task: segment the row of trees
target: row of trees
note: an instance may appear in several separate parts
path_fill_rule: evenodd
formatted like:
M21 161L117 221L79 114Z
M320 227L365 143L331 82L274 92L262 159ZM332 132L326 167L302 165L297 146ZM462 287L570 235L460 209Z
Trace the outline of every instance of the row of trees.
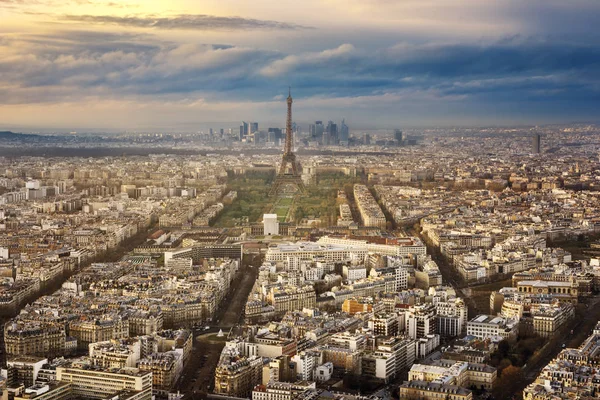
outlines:
M243 175L236 175L229 171L227 189L237 191L238 197L231 205L227 206L215 222L214 225L228 227L234 226L236 221L247 216L250 222L258 221L264 213L269 211L273 205L273 200L268 196L270 187L275 176L275 171L250 171Z

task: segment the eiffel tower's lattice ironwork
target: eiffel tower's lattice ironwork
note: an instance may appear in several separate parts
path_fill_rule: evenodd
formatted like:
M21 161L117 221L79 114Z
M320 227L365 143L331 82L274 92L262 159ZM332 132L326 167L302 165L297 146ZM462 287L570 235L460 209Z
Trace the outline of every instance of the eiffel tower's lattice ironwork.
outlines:
M292 115L292 105L293 101L290 90L287 100L287 114L286 133L285 146L281 164L278 173L272 186L270 192L271 195L275 195L279 193L282 188L289 185L295 186L297 190L304 194L305 188L301 178L301 168L293 151Z

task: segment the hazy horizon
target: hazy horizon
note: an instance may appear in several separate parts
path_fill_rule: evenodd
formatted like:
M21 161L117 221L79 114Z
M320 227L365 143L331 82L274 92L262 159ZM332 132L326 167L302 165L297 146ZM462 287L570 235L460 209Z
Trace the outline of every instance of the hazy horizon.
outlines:
M147 129L117 129L89 128L45 128L0 126L0 132L7 131L19 134L44 134L67 135L72 133L93 135L106 134L118 135L127 134L156 134L160 133L173 134L192 134L207 133L211 128L217 132L222 128L226 134L228 129L232 128L232 134L236 135L239 129L238 122L233 122L206 122L197 125L198 129L177 129L173 127L161 129L151 127ZM407 131L441 130L482 129L528 129L554 127L566 127L578 125L599 125L594 121L579 121L573 122L540 124L536 125L530 124L493 124L451 125L409 126L370 127L358 125L350 127L350 132L390 133L396 129ZM251 121L249 120L245 122L259 122L259 126L260 130L266 130L267 128L276 127L280 128L284 127L284 123L265 123L263 124L259 121ZM308 125L314 121L308 121L304 122L297 122L303 132L308 132Z

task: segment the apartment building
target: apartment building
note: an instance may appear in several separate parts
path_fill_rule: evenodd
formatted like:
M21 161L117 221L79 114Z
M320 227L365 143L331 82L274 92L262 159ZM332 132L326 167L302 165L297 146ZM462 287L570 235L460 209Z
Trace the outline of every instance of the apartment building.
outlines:
M501 337L504 339L515 339L518 333L518 321L513 319L508 319L500 316L484 315L479 315L467 323L467 334L482 339L493 337Z
M298 242L293 244L279 244L271 245L268 249L265 256L265 261L270 262L281 262L286 261L290 258L294 257L307 260L320 259L327 261L346 261L351 260L364 261L368 253L367 247L360 247L349 245L344 245L322 244L310 242Z
M179 378L183 369L183 359L182 354L175 351L153 354L139 361L139 366L140 371L144 371L151 372L152 378L153 393L156 395L167 395L171 390Z
M406 331L408 336L413 339L419 339L431 334L435 334L437 330L436 325L436 310L434 305L430 303L412 306L405 312L406 324Z
M307 285L308 286L300 287L290 286L283 288L271 288L271 290L267 297L268 301L274 306L276 313L284 313L288 311L301 310L304 308L313 308L316 303L316 294L313 286Z
M536 304L531 306L530 313L533 319L533 328L535 333L542 337L549 338L553 336L563 325L575 316L575 311L573 305L569 303L562 303L560 304Z
M60 382L70 383L72 388L73 395L80 398L99 399L105 399L110 396L125 392L130 393L129 400L152 400L152 373L134 368L126 368L119 370L107 370L100 368L76 368L58 367L56 370L56 380Z
M254 387L261 382L263 363L262 358L256 357L247 358L232 357L228 355L223 358L223 354L215 371L215 378L214 393L234 397L249 397Z
M140 357L140 341L135 339L121 340L113 340L109 341L92 343L89 346L89 356L93 365L107 369L116 368L121 369L127 367L136 367Z
M77 339L78 349L86 351L91 343L108 341L112 339L124 339L129 337L129 320L125 319L118 315L114 315L101 318L95 318L87 320L73 321L69 324L69 334Z
M361 217L362 222L364 226L373 227L384 229L386 228L386 219L383 212L368 188L364 185L356 184L354 186L354 198Z
M316 396L316 392L313 396L309 396L308 392L316 388L316 386L314 382L301 381L292 383L282 382L270 382L265 385L257 385L252 392L251 400L290 400L309 399Z
M49 322L25 321L21 321L17 323L9 323L5 325L4 333L5 349L7 355L18 356L26 355L48 357L54 357L63 355L65 351L66 334L64 324Z
M448 400L473 400L473 395L471 391L460 386L443 384L435 382L417 381L408 381L401 385L399 394L401 399L412 400L437 400L441 399Z

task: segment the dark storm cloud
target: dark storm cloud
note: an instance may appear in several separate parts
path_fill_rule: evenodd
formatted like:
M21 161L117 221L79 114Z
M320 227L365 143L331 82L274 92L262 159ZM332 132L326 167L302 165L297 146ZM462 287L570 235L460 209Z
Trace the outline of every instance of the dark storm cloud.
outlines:
M245 18L241 17L223 17L210 15L192 14L183 14L171 17L135 16L120 17L105 15L104 16L86 15L65 15L58 18L62 21L83 23L90 24L102 24L141 28L200 30L224 30L228 31L239 30L254 30L258 29L277 30L286 30L307 29L308 27L290 23L275 21Z
M467 45L463 44L451 45L398 46L389 50L381 59L383 68L390 67L395 73L424 74L441 77L466 76L513 76L522 74L541 73L560 71L595 71L600 64L600 47L593 45L539 41L525 41L517 39L486 45Z

